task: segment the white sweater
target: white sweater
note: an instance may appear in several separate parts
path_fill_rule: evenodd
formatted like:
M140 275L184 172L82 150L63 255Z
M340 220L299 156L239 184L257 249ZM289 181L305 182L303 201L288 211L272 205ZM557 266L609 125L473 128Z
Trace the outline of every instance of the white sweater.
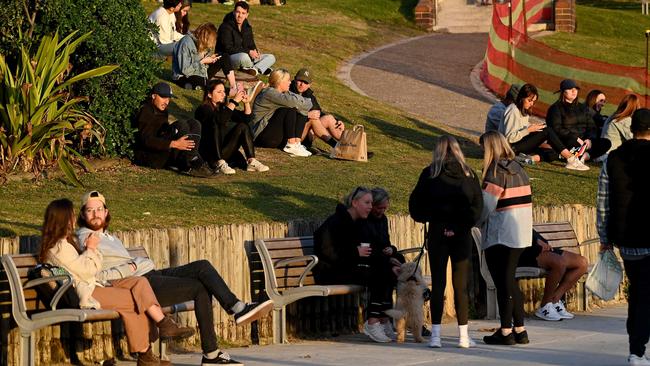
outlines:
M176 18L174 13L169 13L161 6L149 15L148 20L159 27L158 33L153 35L153 39L157 45L173 43L179 40L183 37L183 34L177 32L175 28Z
M504 135L509 143L516 143L529 134L528 128L529 124L529 115L523 116L516 104L512 103L507 107L502 121L499 126L499 132Z

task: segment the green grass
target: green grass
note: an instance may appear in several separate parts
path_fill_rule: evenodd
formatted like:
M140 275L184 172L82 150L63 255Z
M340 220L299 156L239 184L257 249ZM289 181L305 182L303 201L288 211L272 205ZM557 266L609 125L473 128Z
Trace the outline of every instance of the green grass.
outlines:
M538 39L550 46L568 53L591 59L622 65L637 66L643 67L645 63L645 55L646 45L645 30L650 28L650 16L641 15L640 2L628 0L611 1L605 0L577 0L577 30L576 34L566 33L556 33Z
M397 39L421 34L409 19L407 9L416 3L411 0L292 0L284 7L252 7L251 22L255 29L258 46L264 51L274 53L280 66L292 71L309 64L315 75L314 88L324 109L340 116L350 126L356 122L366 126L369 148L376 156L367 164L330 160L322 157L292 158L276 150L258 149L258 158L272 168L269 172L256 174L238 171L237 175L212 179L197 179L133 166L127 163L81 177L87 188L76 188L57 180L11 182L0 186L0 236L36 234L41 224L43 211L48 202L58 197L67 197L77 202L87 189L97 189L106 194L113 218L112 229L128 229L287 220L305 218L324 217L331 213L338 199L358 184L386 187L393 195L391 212L406 212L408 197L422 168L429 163L433 139L446 131L435 126L435 121L427 121L357 94L343 85L335 76L338 65L356 55ZM569 172L558 164L542 164L528 169L533 184L535 204L550 205L569 203L594 204L597 168L585 173ZM219 23L230 7L208 4L195 4L191 18L193 27L205 21ZM174 89L180 97L172 103L171 111L180 118L192 116L201 96L199 92ZM480 170L481 151L473 141L463 140L462 145L473 167ZM150 11L158 5L147 1Z

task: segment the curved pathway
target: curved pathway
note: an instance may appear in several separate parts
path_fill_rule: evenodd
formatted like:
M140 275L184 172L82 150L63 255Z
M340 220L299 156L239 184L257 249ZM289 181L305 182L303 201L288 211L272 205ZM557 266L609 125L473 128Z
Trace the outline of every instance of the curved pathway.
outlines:
M404 110L472 135L478 135L483 132L486 114L495 99L483 89L477 76L480 63L484 56L487 44L487 33L445 34L436 33L395 42L357 57L341 68L339 77L353 89L374 99L391 104Z

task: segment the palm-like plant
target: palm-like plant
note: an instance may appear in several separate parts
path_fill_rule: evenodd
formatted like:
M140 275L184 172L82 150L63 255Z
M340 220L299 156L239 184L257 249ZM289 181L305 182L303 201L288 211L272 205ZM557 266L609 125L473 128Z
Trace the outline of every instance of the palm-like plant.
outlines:
M102 144L103 138L101 126L96 119L81 108L80 103L87 101L87 97L71 95L70 86L81 80L105 75L118 67L114 65L100 67L66 79L70 71L70 57L78 45L88 37L90 32L73 40L76 31L59 41L58 34L43 37L36 53L32 58L24 48L14 70L11 70L4 57L0 53L0 176L17 171L31 171L37 176L46 168L57 163L69 181L77 185L82 185L74 170L74 163L78 163L90 170L88 163L79 152L86 140L97 138Z

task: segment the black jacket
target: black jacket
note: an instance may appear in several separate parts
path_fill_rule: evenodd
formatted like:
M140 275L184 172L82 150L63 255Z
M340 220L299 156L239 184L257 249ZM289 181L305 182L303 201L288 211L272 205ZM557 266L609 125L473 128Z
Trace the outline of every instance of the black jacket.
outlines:
M429 166L423 169L416 186L411 194L409 201L409 211L412 218L418 222L425 222L460 233L468 233L479 219L483 208L482 192L478 179L474 173L469 177L465 176L460 164L455 160L450 159L445 162L439 175L435 178L431 178L431 167ZM429 230L431 236L435 230Z
M338 204L334 214L328 218L314 233L314 251L319 260L318 264L313 271L316 282L320 284L339 284L360 283L358 274L360 259L357 248L362 241L361 236L364 220L358 220L354 221L344 205Z
M240 31L235 21L234 13L230 12L224 17L223 22L218 29L217 52L224 53L230 55L238 53L247 53L251 50L257 49L254 41L253 30L248 21L249 20L245 20Z
M561 101L557 101L547 110L546 122L548 126L552 128L565 144L569 141L573 142L579 138L583 139L594 139L598 137L596 126L587 106L581 103L568 103Z
M383 259L387 260L392 257L397 259L402 263L406 262L403 255L398 253L398 248L391 244L389 232L388 218L384 215L378 219L372 215L369 215L368 219L364 220L362 227L361 242L366 242L371 244L372 251L371 254L371 261L375 259ZM387 256L381 251L390 246L393 250L393 254L391 256Z
M168 110L160 111L150 101L143 104L136 116L133 127L137 128L135 146L135 160L136 164L147 166L158 169L164 167L172 153L170 145L173 140L174 133L173 128L168 122Z
M648 212L650 205L650 171L647 166L650 161L650 140L633 139L624 142L621 146L610 153L607 160L607 170L609 181L609 217L607 223L608 238L614 245L633 248L646 248L650 247L646 225L648 225Z
M302 93L299 93L297 87L296 82L297 81L293 80L291 81L290 90L292 92L298 94L304 97L305 98L309 98L312 102L312 107L310 111L314 110L318 110L322 112L322 110L312 89L310 88L309 88Z
M216 162L217 157L221 155L217 150L217 145L222 146L228 133L236 123L248 123L251 117L238 109L232 110L223 103L214 108L207 104L202 104L196 109L194 117L200 122L202 138L199 150L201 156L210 163Z

